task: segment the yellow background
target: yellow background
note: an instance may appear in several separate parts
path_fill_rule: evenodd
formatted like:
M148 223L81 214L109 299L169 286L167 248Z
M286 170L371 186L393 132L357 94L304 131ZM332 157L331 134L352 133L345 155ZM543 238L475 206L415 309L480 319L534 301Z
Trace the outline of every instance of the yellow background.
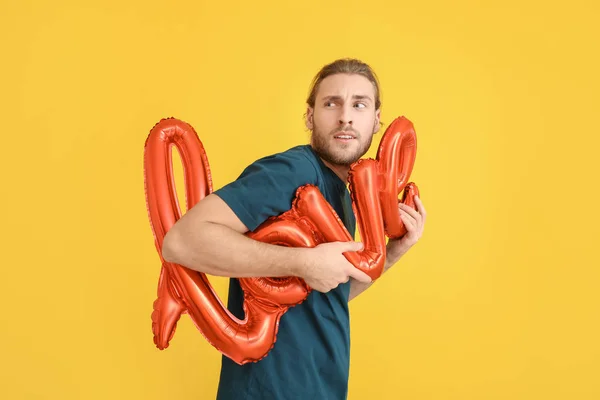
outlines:
M598 164L599 136L599 6L593 2L504 1L486 5L479 2L349 1L177 2L103 1L86 2L3 1L0 14L2 147L1 166L2 238L0 399L214 399L221 359L184 314L170 348L161 352L153 346L150 316L160 266L145 209L142 156L145 137L159 118L173 116L193 124L207 149L216 189L231 181L254 159L308 141L302 118L309 81L323 64L345 56L359 57L374 66L383 86L383 122L404 114L416 125L418 154L412 179L419 184L429 217L423 238L379 283L352 303L352 340L350 399L524 399L600 399L599 257ZM213 280L224 296L225 278ZM176 163L178 182L182 182L181 165ZM379 135L368 156L375 155Z

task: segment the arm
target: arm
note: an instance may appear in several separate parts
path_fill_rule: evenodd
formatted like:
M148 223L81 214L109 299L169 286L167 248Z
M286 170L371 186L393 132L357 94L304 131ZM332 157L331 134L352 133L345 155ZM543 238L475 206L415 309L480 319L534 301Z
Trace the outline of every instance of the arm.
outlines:
M349 297L349 301L353 299L366 290L376 281L374 281L367 283L359 282L353 279L352 278ZM393 265L399 260L406 251L397 256L393 258L390 257L390 247L394 247L393 241L390 241L386 247L386 259L382 275Z
M166 234L161 251L165 260L211 275L234 277L255 277L268 276L272 277L289 276L298 276L304 260L303 253L306 249L277 246L260 242L249 238L243 234L249 230L225 202L214 193L199 202L180 218Z
M382 274L386 272L390 267L398 262L403 255L407 253L410 248L419 240L423 232L426 215L426 211L419 197L415 196L415 200L416 210L399 202L400 214L403 222L408 232L402 238L388 241L386 248L386 260ZM349 301L356 297L370 287L374 282L364 283L352 279L349 297Z
M178 220L165 235L162 247L163 258L167 261L211 275L239 278L297 276L303 278L310 287L324 293L352 278L370 283L370 277L350 264L342 254L346 251L357 251L363 244L353 242L320 244L314 248L295 248L264 243L245 236L246 232L254 230L269 217L279 215L290 208L296 190L299 186L316 181L315 169L306 156L293 151L264 158L250 165L238 179L201 200Z
M304 279L309 286L320 292L327 292L349 279L353 279L357 282L371 282L370 277L350 264L343 255L344 252L361 250L363 244L354 242L325 243L313 248L296 248L272 245L251 239L242 234L248 230L242 222L221 198L213 194L203 199L184 215L166 234L162 246L163 257L166 261L178 264L207 274L231 277L259 277L298 276Z

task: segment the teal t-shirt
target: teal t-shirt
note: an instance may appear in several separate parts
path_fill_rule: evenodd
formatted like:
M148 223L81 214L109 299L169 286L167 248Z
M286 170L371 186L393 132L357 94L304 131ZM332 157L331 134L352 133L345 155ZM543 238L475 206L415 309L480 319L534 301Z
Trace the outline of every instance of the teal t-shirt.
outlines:
M217 400L297 400L324 399L339 400L347 398L349 368L350 342L348 302L350 286L348 282L325 294L313 290L304 302L289 309L281 318L276 343L267 356L258 362L240 366L223 355ZM278 215L290 209L298 187L308 184L316 185L339 216L350 233L354 237L356 223L348 190L345 183L326 166L309 145L303 145L258 160L246 168L237 180L214 192L227 203L251 232L269 217ZM243 292L237 279L231 278L229 288L228 309L239 318L243 319Z

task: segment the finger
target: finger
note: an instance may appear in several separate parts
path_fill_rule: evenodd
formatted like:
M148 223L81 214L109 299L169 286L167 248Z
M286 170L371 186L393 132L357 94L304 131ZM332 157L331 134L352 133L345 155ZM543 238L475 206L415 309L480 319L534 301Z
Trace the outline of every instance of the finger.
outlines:
M416 226L418 225L418 221L412 216L406 212L402 210L400 210L400 215L403 222L405 221L411 224Z
M372 280L369 275L368 275L362 271L352 266L349 270L348 275L349 273L349 276L360 282L367 283L373 282L372 281Z
M417 209L422 216L424 221L427 214L424 206L420 198L416 195L415 194L414 198Z
M401 219L404 224L404 225L408 232L412 232L416 231L416 227L417 227L416 221L406 214L401 214Z
M350 241L348 242L340 242L340 248L341 252L358 251L362 250L364 248L364 244L361 242Z
M407 213L412 217L415 219L419 219L422 217L421 216L418 211L409 206L406 205L402 203L399 203L403 205L403 207L399 207L401 212L403 211Z

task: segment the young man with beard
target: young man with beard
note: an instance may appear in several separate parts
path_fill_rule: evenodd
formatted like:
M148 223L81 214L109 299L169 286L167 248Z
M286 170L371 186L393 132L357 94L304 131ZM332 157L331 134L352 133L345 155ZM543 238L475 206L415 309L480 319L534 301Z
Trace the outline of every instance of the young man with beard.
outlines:
M281 318L276 344L266 357L258 362L240 366L223 355L217 400L345 399L347 395L350 351L348 302L372 285L370 278L347 261L342 253L362 250L362 244L354 242L325 243L312 248L295 248L272 245L250 239L243 234L254 230L269 217L278 215L290 209L298 187L308 184L316 185L341 219L352 236L355 232L356 223L346 182L350 165L363 156L370 147L373 136L380 128L380 90L376 76L368 65L356 59L340 59L323 67L315 77L307 100L306 125L312 132L310 145L300 145L283 152L260 159L246 168L237 180L210 194L191 209L173 226L164 239L163 256L166 260L212 275L230 277L228 308L237 317L243 319L243 292L236 278L297 276L303 278L313 290L304 302L292 308ZM417 210L399 204L400 213L408 232L401 239L388 241L385 270L397 262L419 239L423 231L426 212L420 200L415 198Z

